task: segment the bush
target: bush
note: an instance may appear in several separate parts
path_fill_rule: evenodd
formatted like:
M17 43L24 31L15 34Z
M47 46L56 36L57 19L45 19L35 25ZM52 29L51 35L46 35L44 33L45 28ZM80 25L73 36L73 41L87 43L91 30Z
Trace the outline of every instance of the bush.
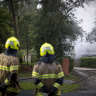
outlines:
M74 65L74 60L71 58L69 58L69 72L71 72L72 71L75 64Z
M23 50L18 50L17 55L19 59L19 62L22 63L23 63Z
M80 58L81 61L80 66L82 67L95 68L96 68L96 57L84 57Z

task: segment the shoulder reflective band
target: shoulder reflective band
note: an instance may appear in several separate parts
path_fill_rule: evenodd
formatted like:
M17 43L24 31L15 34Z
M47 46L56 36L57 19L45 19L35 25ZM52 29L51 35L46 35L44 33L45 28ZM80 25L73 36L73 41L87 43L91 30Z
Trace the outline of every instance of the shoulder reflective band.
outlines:
M4 81L7 86L9 83L8 79L7 79Z
M64 76L64 74L65 73L61 72L57 74L57 78L60 78Z
M18 70L19 66L10 66L10 71Z
M56 83L53 85L53 86L59 89L60 88L60 84Z
M36 93L36 96L46 96L42 93Z
M39 79L39 73L38 73L34 71L32 72L32 76L38 77Z
M56 74L44 74L40 76L42 79L54 78L56 78Z
M7 91L16 93L20 93L20 89L17 89L12 87L8 87Z
M35 86L39 89L44 85L41 81L38 85Z
M10 71L10 68L9 67L0 65L0 70L9 71Z

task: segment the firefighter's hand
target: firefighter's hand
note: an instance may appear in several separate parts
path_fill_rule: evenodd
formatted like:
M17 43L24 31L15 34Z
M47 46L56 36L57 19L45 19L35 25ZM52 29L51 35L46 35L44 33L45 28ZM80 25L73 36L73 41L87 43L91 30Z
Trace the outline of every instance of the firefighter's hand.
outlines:
M55 96L55 91L54 93L52 92L51 92L47 95L50 96Z
M48 90L47 86L43 85L45 86L42 86L41 91L47 93L50 91Z
M8 87L5 83L4 81L0 86L0 91L5 91Z
M57 88L53 86L50 90L49 94L47 95L50 96L54 96L56 94Z
M1 86L0 87L0 91L3 92L6 90L6 89Z

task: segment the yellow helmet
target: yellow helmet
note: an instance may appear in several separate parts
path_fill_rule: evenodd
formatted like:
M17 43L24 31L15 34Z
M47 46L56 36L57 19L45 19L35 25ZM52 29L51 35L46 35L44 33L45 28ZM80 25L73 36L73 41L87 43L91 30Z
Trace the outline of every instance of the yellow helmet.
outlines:
M5 48L8 49L10 47L12 49L18 50L20 48L20 44L17 38L13 37L9 37L11 38L8 38L5 44Z
M47 54L48 52L48 54L52 54L53 56L54 52L55 54L54 49L52 45L48 43L45 43L41 46L40 51L40 56L43 56Z

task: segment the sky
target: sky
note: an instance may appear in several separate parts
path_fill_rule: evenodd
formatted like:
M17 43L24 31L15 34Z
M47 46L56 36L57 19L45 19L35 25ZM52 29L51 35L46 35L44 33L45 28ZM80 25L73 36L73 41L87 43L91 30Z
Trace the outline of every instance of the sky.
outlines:
M75 15L79 21L80 20L82 19L84 21L79 25L82 26L83 30L87 32L87 33L90 32L94 25L94 21L96 17L95 18L96 12L96 6L95 8L96 4L96 1L95 3L93 2L92 2L88 5L84 5L84 8L79 7L81 8L77 8L77 12L76 10Z
M85 32L86 34L87 32L87 34L91 32L93 27L94 27L94 23L96 20L96 9L95 5L96 7L96 2L92 2L88 5L84 5L86 6L83 8L77 8L75 12L75 16L76 16L78 21L80 21L82 18L83 22L82 22L78 25L81 26ZM96 53L95 49L96 51L96 43L91 44L87 42L85 42L85 37L87 36L84 36L83 39L83 41L81 41L78 39L75 46L75 53L76 57L75 55L76 58L81 57L81 55L87 54L88 53L93 54L95 52Z

